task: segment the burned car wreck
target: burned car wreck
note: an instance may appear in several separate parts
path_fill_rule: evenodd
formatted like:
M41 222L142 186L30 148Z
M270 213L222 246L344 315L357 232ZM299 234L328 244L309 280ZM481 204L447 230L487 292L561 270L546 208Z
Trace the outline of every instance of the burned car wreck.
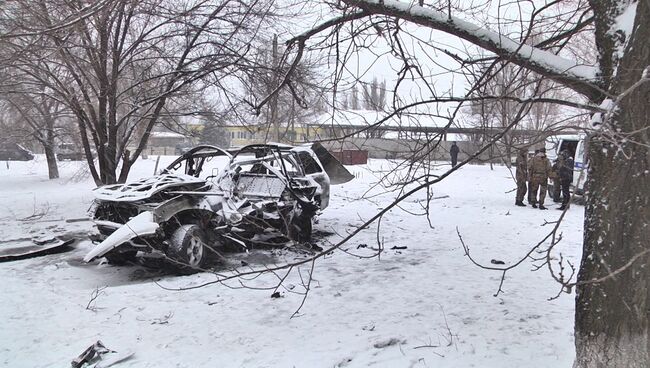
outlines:
M330 184L344 183L354 178L336 159L319 144L294 147L276 144L260 144L247 146L235 151L229 151L213 146L197 146L179 157L158 175L126 184L103 186L94 190L93 219L99 232L95 240L99 242L84 258L86 263L103 256L111 263L122 263L135 258L138 252L159 255L178 267L201 269L228 250L247 249L252 246L273 244L279 237L301 243L311 238L313 217L329 205Z

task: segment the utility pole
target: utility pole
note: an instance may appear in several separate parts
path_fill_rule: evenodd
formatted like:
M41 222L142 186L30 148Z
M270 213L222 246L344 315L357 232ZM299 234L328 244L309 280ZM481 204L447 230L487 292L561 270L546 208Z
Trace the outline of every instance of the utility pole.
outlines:
M270 122L273 127L273 138L276 143L281 143L280 134L280 124L278 120L278 93L273 94L270 104ZM278 44L277 35L276 33L273 38L272 45L272 62L273 72L271 91L275 91L278 87L279 81L278 48Z

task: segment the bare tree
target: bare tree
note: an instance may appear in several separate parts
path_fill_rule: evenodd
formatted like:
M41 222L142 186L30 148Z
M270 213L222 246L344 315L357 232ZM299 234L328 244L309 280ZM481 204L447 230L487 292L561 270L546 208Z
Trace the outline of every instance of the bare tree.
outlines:
M246 63L251 40L264 25L264 19L272 9L271 1L254 1L176 2L165 0L113 0L89 16L79 18L69 27L59 30L57 25L80 13L79 2L64 0L30 0L19 4L19 10L26 15L23 22L11 23L14 28L21 27L25 35L11 40L16 52L13 63L15 68L51 90L56 97L70 109L76 118L91 174L98 185L125 181L132 165L145 148L152 130L175 99L198 93L212 93L216 95L230 87L230 82ZM34 28L50 30L44 33L29 33ZM92 148L97 151L97 165L92 160ZM38 47L33 47L38 39Z
M9 67L4 69L0 76L5 82L4 87L0 94L0 99L4 104L4 108L12 113L12 122L5 122L4 132L31 137L42 146L47 160L49 179L55 179L59 177L56 155L57 140L66 133L69 116L69 112L61 102L51 96L51 91L41 84L29 84L30 79L20 73L12 72Z
M318 113L321 103L326 97L326 88L322 86L318 72L320 63L315 60L304 58L298 64L293 66L292 77L286 88L273 93L278 87L283 77L291 66L286 59L286 48L277 45L277 35L267 42L261 42L253 52L254 63L246 72L244 83L245 90L249 95L247 99L250 105L254 107L267 96L272 95L267 104L257 111L260 130L265 131L266 137L277 142L290 141L297 141L295 126L296 122L300 123L308 119L308 116Z
M352 89L351 96L350 107L352 110L356 110L360 109L358 91L358 89L356 85L354 85Z
M32 137L42 146L46 157L49 178L54 179L58 178L59 174L56 156L56 152L57 140L65 129L64 122L64 115L66 111L62 105L57 101L49 98L43 91L35 93L28 92L21 94L14 94L7 96L4 100L14 112L14 115L19 119L5 128L5 132L18 131L23 131L23 133Z
M552 100L561 98L559 91L552 81L538 76L524 68L504 61L495 64L483 62L471 66L466 74L470 85L475 85L469 110L472 117L471 124L484 131L476 137L481 141L488 141L495 129L503 129L511 124L517 114L521 101L531 98L547 98ZM558 107L552 103L539 102L531 105L528 112L514 128L527 131L529 134L522 134L506 133L499 145L490 148L490 163L495 157L500 159L509 167L513 151L518 146L542 144L547 135L558 131ZM492 71L486 73L487 68Z
M386 99L385 100L386 92L385 86L386 84L384 79L380 84L375 76L370 84L371 85L363 84L362 83L363 89L364 106L366 110L381 111L385 107Z

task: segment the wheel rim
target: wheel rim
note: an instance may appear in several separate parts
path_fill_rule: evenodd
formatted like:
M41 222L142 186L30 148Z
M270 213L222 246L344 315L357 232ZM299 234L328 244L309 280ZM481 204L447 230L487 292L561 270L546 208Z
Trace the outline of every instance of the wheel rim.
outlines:
M188 264L193 267L197 267L200 263L203 257L203 244L200 239L196 238L197 237L192 236L189 241L187 249L187 256Z

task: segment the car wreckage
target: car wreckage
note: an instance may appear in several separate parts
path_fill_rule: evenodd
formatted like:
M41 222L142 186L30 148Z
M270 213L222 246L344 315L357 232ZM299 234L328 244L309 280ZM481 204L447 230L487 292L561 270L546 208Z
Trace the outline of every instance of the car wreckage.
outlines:
M246 249L257 244L274 244L279 237L300 243L310 241L313 217L329 205L330 184L345 183L354 177L325 149L317 143L312 145L292 146L277 144L264 144L250 145L234 151L228 151L215 146L203 145L194 147L176 159L158 175L129 183L104 186L94 190L95 200L92 208L93 220L99 232L94 239L99 243L83 258L87 263L103 256L111 263L117 264L132 260L140 253L161 256L177 267L200 269L222 256L222 252L233 248Z

